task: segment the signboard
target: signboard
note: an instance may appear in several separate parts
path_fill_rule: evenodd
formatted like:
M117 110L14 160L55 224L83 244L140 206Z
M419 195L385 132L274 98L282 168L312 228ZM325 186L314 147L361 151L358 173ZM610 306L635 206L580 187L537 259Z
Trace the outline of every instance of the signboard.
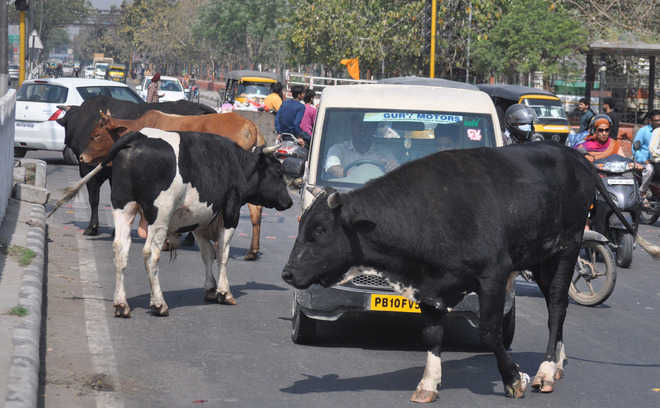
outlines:
M9 65L19 65L19 44L20 46L19 37L19 25L8 25L8 38L9 60Z

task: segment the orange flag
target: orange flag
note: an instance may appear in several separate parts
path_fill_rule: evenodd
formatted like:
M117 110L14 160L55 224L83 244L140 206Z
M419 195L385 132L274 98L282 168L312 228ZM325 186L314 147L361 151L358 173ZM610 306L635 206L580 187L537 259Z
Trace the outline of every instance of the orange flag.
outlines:
M346 65L348 73L349 73L350 77L356 80L359 80L359 64L358 57L354 58L348 59L343 59L339 62L343 65Z

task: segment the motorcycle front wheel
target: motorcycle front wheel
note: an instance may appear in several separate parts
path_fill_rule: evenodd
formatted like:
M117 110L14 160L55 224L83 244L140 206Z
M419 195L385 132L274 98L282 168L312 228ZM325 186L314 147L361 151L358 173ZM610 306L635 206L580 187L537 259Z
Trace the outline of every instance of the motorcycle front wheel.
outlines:
M632 262L633 254L634 239L631 233L624 232L620 232L618 235L618 246L616 252L616 257L617 265L623 268L629 268Z
M604 302L612 293L614 289L616 281L616 265L614 255L606 243L595 241L583 241L582 247L575 267L569 290L569 296L577 303L584 306L595 306Z

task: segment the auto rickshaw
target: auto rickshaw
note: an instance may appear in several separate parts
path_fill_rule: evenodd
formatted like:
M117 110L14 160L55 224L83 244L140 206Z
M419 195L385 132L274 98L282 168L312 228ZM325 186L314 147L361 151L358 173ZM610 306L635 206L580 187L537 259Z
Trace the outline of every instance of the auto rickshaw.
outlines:
M245 70L240 70L236 71L230 71L227 75L226 85L223 97L223 102L233 103L237 101L244 104L250 102L258 104L262 104L267 95L270 94L270 89L271 85L279 80L279 76L275 73Z
M509 106L518 103L522 104L531 108L535 111L537 118L534 124L534 131L540 134L547 140L553 140L558 142L564 144L570 130L569 122L567 116L560 99L555 95L550 92L540 89L522 86L505 84L478 84L480 90L490 95L495 105L500 123L501 128L504 126L504 113Z
M106 79L113 81L118 82L126 83L126 69L125 65L121 64L109 64L106 74Z

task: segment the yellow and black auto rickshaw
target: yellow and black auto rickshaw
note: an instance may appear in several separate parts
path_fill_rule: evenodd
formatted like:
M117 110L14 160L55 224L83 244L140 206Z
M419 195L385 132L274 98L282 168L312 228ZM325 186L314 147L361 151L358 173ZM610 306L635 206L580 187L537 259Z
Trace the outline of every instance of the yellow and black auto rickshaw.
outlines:
M500 126L504 127L504 113L509 106L518 103L525 105L531 108L535 111L537 118L534 124L534 131L542 135L547 140L553 140L563 144L565 141L570 131L569 122L561 101L558 97L550 92L540 89L515 85L503 84L479 84L479 89L488 94L489 94L495 105L498 115Z
M109 64L106 74L106 79L113 81L118 82L126 83L126 69L125 65L121 64Z
M223 101L231 103L237 101L241 103L253 102L258 104L262 104L267 95L270 94L270 89L272 84L277 82L279 78L277 74L273 73L248 70L239 70L237 71L232 71L227 74L226 87L224 92Z

